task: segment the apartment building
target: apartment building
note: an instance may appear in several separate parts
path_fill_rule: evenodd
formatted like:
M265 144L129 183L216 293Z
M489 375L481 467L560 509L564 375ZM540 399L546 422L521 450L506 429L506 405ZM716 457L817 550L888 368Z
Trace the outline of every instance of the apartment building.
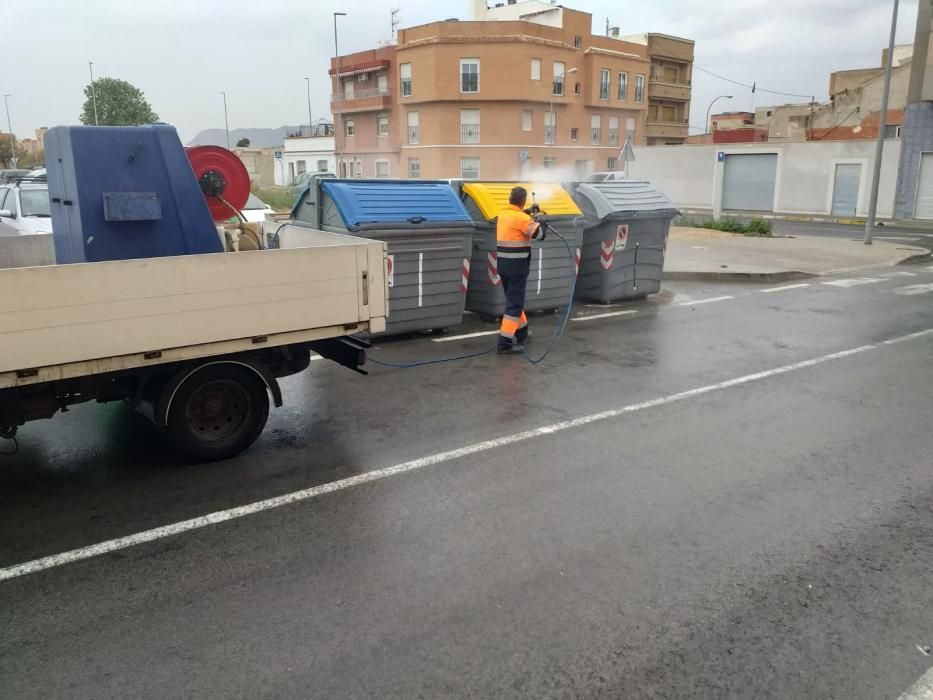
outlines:
M474 4L471 21L447 20L399 30L397 44L333 59L330 72L335 85L332 99L340 174L353 177L520 178L551 168L578 173L619 168L619 153L628 137L636 144L686 139L693 42L656 35L643 35L632 41L620 39L616 29L607 36L592 36L592 15L536 0L509 3L490 8L480 0ZM667 54L689 55L689 62ZM654 121L647 119L654 108Z

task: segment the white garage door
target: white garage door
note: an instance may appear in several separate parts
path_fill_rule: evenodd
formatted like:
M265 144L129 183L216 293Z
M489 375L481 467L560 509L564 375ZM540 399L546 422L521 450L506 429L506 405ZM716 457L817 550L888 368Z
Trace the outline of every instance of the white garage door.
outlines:
M726 210L759 211L773 211L777 164L777 154L733 154L725 156L724 171L722 208Z
M933 153L923 153L921 156L921 161L915 208L915 218L928 220L933 219Z

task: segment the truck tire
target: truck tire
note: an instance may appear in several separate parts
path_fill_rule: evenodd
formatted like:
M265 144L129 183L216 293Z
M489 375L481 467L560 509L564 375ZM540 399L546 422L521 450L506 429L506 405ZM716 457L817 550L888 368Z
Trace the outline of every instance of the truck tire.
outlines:
M264 429L269 413L269 399L264 382L250 370L234 364L215 364L196 371L179 386L172 400L166 423L167 434L176 448L191 459L200 462L218 461L236 456L252 445Z

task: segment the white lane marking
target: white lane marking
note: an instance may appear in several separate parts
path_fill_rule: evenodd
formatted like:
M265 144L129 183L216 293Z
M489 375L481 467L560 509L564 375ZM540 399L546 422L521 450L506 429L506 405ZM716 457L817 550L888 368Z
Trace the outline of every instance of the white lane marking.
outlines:
M895 294L903 296L911 296L929 293L929 292L933 292L933 284L917 284L899 288L894 290Z
M637 314L638 310L624 310L620 311L584 316L573 317L571 320L575 322L584 321L588 321L613 317Z
M678 304L681 306L689 306L703 304L713 303L727 300L731 300L736 297L730 296L721 296L718 297L693 301L681 302Z
M773 377L813 367L933 333L931 328L915 333L893 338L878 344L869 344L677 393L528 430L443 452L325 484L129 535L0 569L0 581L11 579L102 555L288 505L476 454L573 429L640 411L667 405Z
M931 668L911 687L899 696L898 700L933 700L933 668Z
M905 271L897 271L895 272L891 272L883 273L876 276L880 277L890 279L902 277L915 277L918 275L916 273Z
M325 359L325 358L319 355L313 354L312 354L310 358L310 361L317 361Z
M912 242L922 240L922 237L916 236L875 236L876 239L889 241Z
M933 333L933 329L928 329L926 330L898 337L884 341L881 344L886 346L893 345L905 342L929 335Z
M821 284L843 288L847 288L875 283L883 281L879 278L866 277L864 278L854 278L826 281Z
M802 283L798 284L795 284L772 288L759 290L763 293L772 293L796 289L805 288L811 286L807 283Z
M477 332L453 336L438 338L431 338L432 342L441 343L486 336L497 335L500 331L487 331L483 332Z

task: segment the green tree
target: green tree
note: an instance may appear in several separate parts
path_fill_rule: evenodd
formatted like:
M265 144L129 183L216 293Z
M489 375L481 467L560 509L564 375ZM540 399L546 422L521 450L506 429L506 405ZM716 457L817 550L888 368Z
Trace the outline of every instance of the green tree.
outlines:
M236 146L237 147L245 148L250 146L250 139L246 138L242 138L237 141Z
M152 109L142 92L127 81L113 78L102 78L94 81L93 88L89 83L84 90L86 98L80 118L81 123L88 125L95 125L95 91L96 93L96 124L112 126L130 126L150 123L159 121L159 117Z
M12 168L12 153L13 155L12 145L9 133L0 133L0 164L4 168ZM19 144L17 144L17 154L19 157Z

